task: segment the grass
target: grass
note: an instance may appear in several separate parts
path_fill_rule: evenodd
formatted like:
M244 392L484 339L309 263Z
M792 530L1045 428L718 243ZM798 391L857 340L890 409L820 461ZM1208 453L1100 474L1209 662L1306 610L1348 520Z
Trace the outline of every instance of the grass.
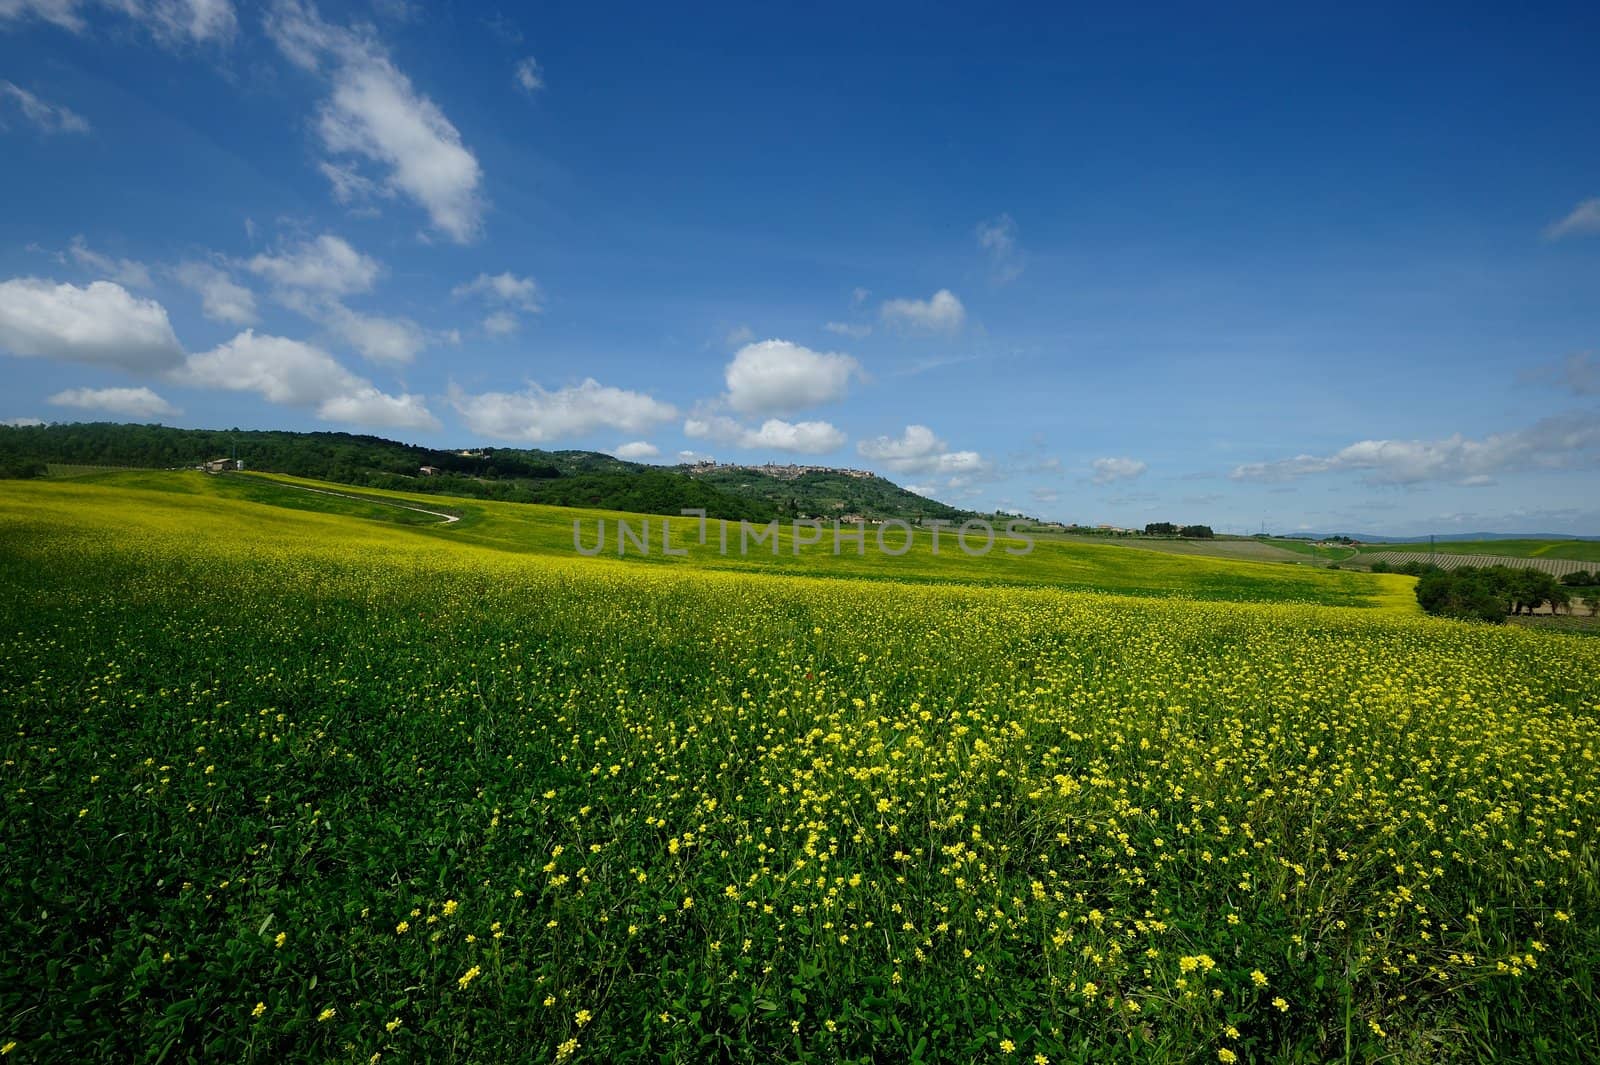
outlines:
M1233 570L1262 603L1171 596L1115 547L1042 556L1037 586L962 583L945 558L838 581L771 570L769 561L580 559L561 543L572 514L462 502L462 522L445 528L277 505L268 489L154 474L0 486L1 694L7 808L0 839L0 1044L19 1060L280 1061L1126 1061L1578 1061L1600 1042L1600 866L1591 829L1600 813L1600 641L1439 621L1383 607L1390 581L1292 567L1161 557L1186 591ZM1041 575L1074 571L1139 595L1052 588Z
M250 501L252 519L273 530L294 519L279 509L341 512L350 502L281 487L295 484L334 490L372 503L398 502L461 515L460 522L446 527L421 514L419 522L376 510L370 517L416 525L405 537L378 536L363 526L339 522L316 527L315 535L358 551L425 552L466 547L569 561L575 559L573 522L580 522L580 541L593 546L598 522L606 522L605 558L618 565L934 583L1063 588L1156 596L1178 595L1209 600L1295 602L1374 607L1415 613L1412 577L1329 572L1244 561L1188 558L1040 538L1029 555L1012 555L1022 543L998 539L988 556L969 558L946 532L935 556L929 533L919 532L905 557L891 557L877 551L876 530L869 527L861 554L852 540L842 542L837 556L830 527L821 542L795 553L791 528L780 527L776 554L768 544L751 545L741 557L739 525L728 525L728 554L719 552L721 522L711 522L702 547L694 519L672 518L673 545L687 555L669 558L661 553L660 518L650 519L652 553L617 556L617 521L626 521L636 534L647 520L637 515L349 488L269 475L213 476L186 471L106 474L59 484L16 482L6 487L20 518L33 512L95 522L108 531L137 525L155 531L185 523L199 535L225 537L249 536L235 502ZM885 533L887 546L898 549L901 534Z

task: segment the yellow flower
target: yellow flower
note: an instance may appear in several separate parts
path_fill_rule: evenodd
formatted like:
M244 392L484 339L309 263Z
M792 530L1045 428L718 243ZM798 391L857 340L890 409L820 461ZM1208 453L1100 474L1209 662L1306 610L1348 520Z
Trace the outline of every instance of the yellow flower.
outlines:
M1259 970L1256 970L1251 973L1251 981L1258 987L1266 987L1268 980L1264 973Z
M445 916L452 916L456 911L458 907L458 903L454 899L449 899L444 902L442 909Z
M258 1002L253 1009L251 1015L254 1018L258 1018L263 1015L266 1010L266 1005L263 1000Z
M686 896L682 902L682 908L685 910L691 909L694 904L692 897Z
M410 926L408 921L402 919L396 926L395 930L397 934L403 935L408 931Z
M1227 1065L1237 1061L1237 1055L1231 1050L1227 1048L1220 1048L1218 1051L1218 1057L1219 1061Z
M17 1044L15 1040L10 1040L0 1047L0 1055L8 1055L16 1048Z
M1036 1053L1033 1058L1033 1065L1050 1065L1050 1060L1046 1054L1040 1053Z
M1279 996L1274 998L1272 1002L1273 1006L1283 1012L1287 1012L1289 1008L1289 1004L1283 997Z
M386 1031L391 1034L398 1030L403 1024L403 1019L396 1017L385 1025Z
M557 1046L556 1053L556 1061L560 1062L568 1059L580 1046L579 1041L575 1038L570 1038Z
M1015 1049L1015 1044L1010 1038L1000 1040L999 1047L1003 1053L1008 1055L1014 1053Z
M286 932L279 932L274 940L275 949L280 949L285 945L287 938Z
M319 1015L317 1019L319 1023L325 1023L336 1016L336 1010L331 1007L324 1009Z
M474 965L461 976L458 980L458 987L464 991L481 973L481 967Z
M586 1026L592 1018L592 1012L586 1009L581 1009L575 1012L575 1022L580 1028Z

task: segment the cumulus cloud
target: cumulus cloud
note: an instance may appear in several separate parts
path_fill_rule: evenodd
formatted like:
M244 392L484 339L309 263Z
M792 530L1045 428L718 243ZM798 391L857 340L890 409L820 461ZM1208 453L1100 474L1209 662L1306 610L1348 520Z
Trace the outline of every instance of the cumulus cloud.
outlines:
M657 457L660 453L659 448L647 441L640 440L621 444L615 450L615 456L622 459L634 461Z
M82 33L89 27L82 10L86 8L102 8L118 12L143 25L157 40L167 44L226 42L232 39L237 29L237 18L230 0L0 0L0 23L38 19L74 33Z
M373 362L408 363L429 344L427 331L409 319L371 314L350 308L339 297L369 291L383 272L382 264L335 235L326 234L272 254L260 253L242 265L273 284L278 301L319 324Z
M341 237L325 234L274 254L258 254L243 264L247 269L282 288L304 290L325 295L341 296L370 290L382 272L382 266L373 258L357 250Z
M73 260L81 267L128 287L151 288L153 283L149 269L141 262L127 258L117 259L95 251L89 247L83 236L79 235L71 241L68 251Z
M1093 484L1104 485L1120 481L1133 480L1144 474L1148 468L1146 462L1126 457L1105 457L1094 459L1091 463Z
M184 355L163 307L154 300L135 297L116 282L96 281L84 287L32 278L0 281L0 348L13 354L113 366L134 370L158 370L179 364Z
M44 133L88 133L91 127L88 121L67 107L46 101L25 89L7 80L0 79L0 129L7 128L4 119L4 106L10 104L27 120ZM0 19L6 10L6 0L0 0Z
M420 93L370 33L333 25L323 20L315 7L292 0L280 0L266 20L269 34L289 61L326 79L330 91L319 112L315 128L323 147L338 160L345 182L335 184L336 193L359 190L355 175L411 200L426 211L434 228L457 243L468 243L480 233L484 205L481 191L482 169L475 155L465 146L458 130L430 98ZM379 176L359 173L360 164L373 168Z
M1405 485L1431 481L1467 482L1471 479L1524 470L1590 467L1600 458L1600 422L1589 413L1575 412L1546 418L1526 428L1474 439L1457 434L1438 440L1363 440L1325 456L1303 454L1285 460L1238 465L1229 476L1240 481L1284 482L1315 474L1361 472L1368 483Z
M880 316L888 324L905 329L932 332L959 332L965 320L965 309L960 300L947 289L941 289L928 300L896 299L885 301L880 307Z
M991 278L998 283L1006 283L1021 275L1026 266L1026 255L1018 241L1018 227L1009 214L1004 213L995 218L979 223L974 232L979 245L988 255Z
M745 345L725 368L726 402L736 411L746 414L785 414L844 398L851 378L861 375L861 366L853 357L837 353L819 353L788 341L769 340Z
M544 88L544 83L542 70L534 57L529 56L518 61L514 68L514 80L519 87L528 93L532 93Z
M181 412L162 397L147 387L113 387L98 389L82 388L65 390L50 397L48 402L54 405L116 414L139 419L148 419L175 415Z
M542 309L540 301L541 295L536 281L530 277L518 277L508 271L495 275L481 273L473 280L456 286L452 291L454 297L478 296L491 303L497 302L526 311L536 313Z
M684 422L684 435L694 439L709 439L746 449L777 451L801 454L821 454L833 451L843 446L848 438L840 429L825 421L805 421L793 423L777 418L768 418L758 427L752 428L726 416L692 416Z
M912 423L899 437L882 436L858 442L857 450L865 458L877 462L898 473L966 477L986 472L989 466L977 451L954 451L927 426Z
M498 307L483 318L482 327L488 335L496 337L508 336L520 327L520 319L514 310L538 314L542 310L540 289L532 277L518 277L508 271L495 275L481 273L473 280L456 286L451 292L455 298L476 297L489 306Z
M201 296L203 315L213 320L235 325L253 325L257 317L255 298L251 290L235 282L227 272L210 263L185 261L173 270L173 277L182 285Z
M474 432L493 438L540 443L562 438L583 436L605 427L630 433L647 431L677 416L676 408L643 393L605 386L590 377L578 385L551 391L531 382L521 393L493 392L470 394L452 386L449 400Z
M371 362L408 363L427 346L428 336L420 326L407 318L379 316L353 310L337 301L328 301L312 316Z
M254 393L273 403L314 408L321 418L373 428L438 429L439 424L419 396L406 394L395 396L383 393L365 379L351 373L324 351L305 342L246 331L208 352L194 354L170 374L171 380L185 386Z
M1565 217L1547 227L1544 232L1546 239L1557 240L1571 236L1591 235L1600 234L1600 197L1583 200Z

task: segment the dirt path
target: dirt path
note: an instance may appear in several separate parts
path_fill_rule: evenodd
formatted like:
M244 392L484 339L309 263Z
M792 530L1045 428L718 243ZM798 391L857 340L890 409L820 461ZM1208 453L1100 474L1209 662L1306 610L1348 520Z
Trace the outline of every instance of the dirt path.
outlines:
M416 506L374 497L324 490L273 479L270 482L279 486L330 496L402 509L439 518L444 526L460 521L460 516L429 510Z

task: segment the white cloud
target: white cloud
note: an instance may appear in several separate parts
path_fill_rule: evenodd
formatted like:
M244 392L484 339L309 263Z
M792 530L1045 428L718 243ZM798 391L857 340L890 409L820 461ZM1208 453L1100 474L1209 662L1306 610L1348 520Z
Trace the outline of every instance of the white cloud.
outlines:
M373 198L393 196L392 192L359 172L354 166L348 165L343 166L329 161L323 161L318 164L319 171L329 180L335 201L344 206Z
M413 200L427 212L434 228L458 243L467 243L479 234L484 209L481 165L442 110L427 96L419 93L370 33L328 24L313 7L293 0L280 0L267 20L267 30L286 57L303 68L326 76L332 91L321 107L315 129L326 151L345 160L343 173L354 173L352 161L359 160L376 167L382 175L377 185ZM357 187L348 181L337 190Z
M28 121L45 133L88 133L91 127L88 121L67 107L45 101L32 93L7 80L0 79L0 104L10 101ZM0 0L0 17L4 16L7 0ZM0 130L5 128L3 114L0 114Z
M255 393L272 403L315 408L322 418L373 428L438 429L440 424L427 409L421 397L410 395L393 396L382 392L365 379L351 373L323 350L304 342L246 331L208 352L192 355L169 376L174 382L193 387Z
M747 345L739 350L724 371L728 403L734 410L747 414L784 414L844 398L851 378L861 375L861 365L851 356L835 353L819 353L784 340L768 340Z
M886 301L881 305L880 314L885 322L903 328L926 331L955 333L960 330L965 320L965 310L960 300L947 289L941 289L928 300L896 299Z
M591 378L576 386L551 391L531 382L525 390L514 393L494 392L470 394L453 387L449 400L474 432L493 438L540 443L562 438L583 436L603 428L642 433L677 416L676 409L643 393L603 386Z
M842 431L826 421L805 421L793 423L770 417L754 433L748 433L740 440L741 446L750 449L768 449L805 454L821 454L836 450L846 443L847 437Z
M517 85L527 92L532 93L544 88L543 73L534 57L529 56L522 59L514 66L514 78Z
M1148 465L1143 461L1125 457L1106 457L1093 460L1091 466L1093 471L1092 482L1098 485L1105 485L1119 481L1136 479L1147 471Z
M684 424L684 434L692 439L709 439L746 449L761 449L810 454L820 454L836 450L846 442L846 435L830 423L823 421L808 421L792 423L776 418L768 418L757 428L750 428L732 418L716 415L701 415L688 418Z
M727 347L736 349L755 340L755 335L752 329L746 324L741 324L728 331L723 341Z
M80 9L88 7L101 7L119 12L145 25L158 40L170 44L190 42L225 42L232 39L237 29L237 17L229 0L86 0L0 0L0 23L36 18L74 33L83 32L88 25Z
M1235 480L1283 482L1314 474L1360 472L1370 484L1414 484L1429 481L1468 482L1475 478L1522 470L1591 467L1600 459L1600 420L1583 411L1545 418L1527 428L1470 440L1458 434L1439 440L1363 440L1325 456L1303 454L1290 459L1237 466L1230 475Z
M402 317L387 317L355 311L336 301L327 301L317 319L371 362L408 363L429 343L426 332L414 322Z
M489 336L502 337L515 332L520 326L520 318L506 307L533 313L542 311L540 289L532 277L519 277L507 271L496 275L481 273L473 280L456 286L452 291L454 298L479 297L487 305L503 305L482 319L482 327Z
M657 457L660 453L659 448L650 442L641 440L621 444L615 450L615 456L621 459L634 461Z
M832 333L858 339L863 338L871 334L873 327L869 324L856 324L831 321L824 324L824 329Z
M98 389L81 388L62 391L50 397L48 401L54 405L112 413L140 419L149 419L182 413L162 397L147 387L114 387Z
M135 297L115 282L96 281L84 287L32 278L0 281L0 349L21 356L34 356L141 370L161 369L181 362L183 353L163 307L157 301Z
M304 290L330 296L346 295L370 290L382 272L382 266L374 259L358 251L342 238L328 233L274 255L258 254L243 264L252 272L283 288Z
M227 272L209 263L188 261L180 264L173 272L173 276L179 283L200 295L202 302L202 311L207 318L235 325L249 325L256 321L257 314L254 294L247 288L236 283Z
M151 288L153 283L149 270L142 262L129 259L116 259L90 249L83 236L74 236L69 246L69 255L82 267L128 287Z
M1015 222L1009 215L1003 213L997 217L980 223L976 228L975 233L979 246L988 254L991 278L998 283L1006 283L1021 275L1026 265L1026 255L1018 241L1018 228Z
M520 319L514 314L503 310L492 312L482 320L482 327L489 336L502 337L515 333L520 326Z
M250 271L269 280L276 287L275 297L284 305L318 323L373 362L408 363L428 345L428 333L411 319L371 314L348 307L339 297L369 291L384 271L381 264L337 236L325 234L274 254L258 254L243 264Z
M474 280L457 285L452 291L454 297L479 296L490 302L500 302L535 314L541 310L539 287L534 279L527 277L519 278L508 271L497 275L479 274Z
M440 428L440 423L428 410L422 397L410 394L396 396L384 393L372 386L366 386L349 393L331 397L318 406L318 416L331 421L342 422L368 428L436 430Z
M1600 234L1600 197L1583 200L1564 218L1546 228L1544 232L1545 239L1556 240L1571 236Z
M863 457L880 463L892 470L901 473L942 475L957 478L986 473L989 466L977 451L952 451L927 425L908 425L899 438L883 436L858 442L857 450Z

